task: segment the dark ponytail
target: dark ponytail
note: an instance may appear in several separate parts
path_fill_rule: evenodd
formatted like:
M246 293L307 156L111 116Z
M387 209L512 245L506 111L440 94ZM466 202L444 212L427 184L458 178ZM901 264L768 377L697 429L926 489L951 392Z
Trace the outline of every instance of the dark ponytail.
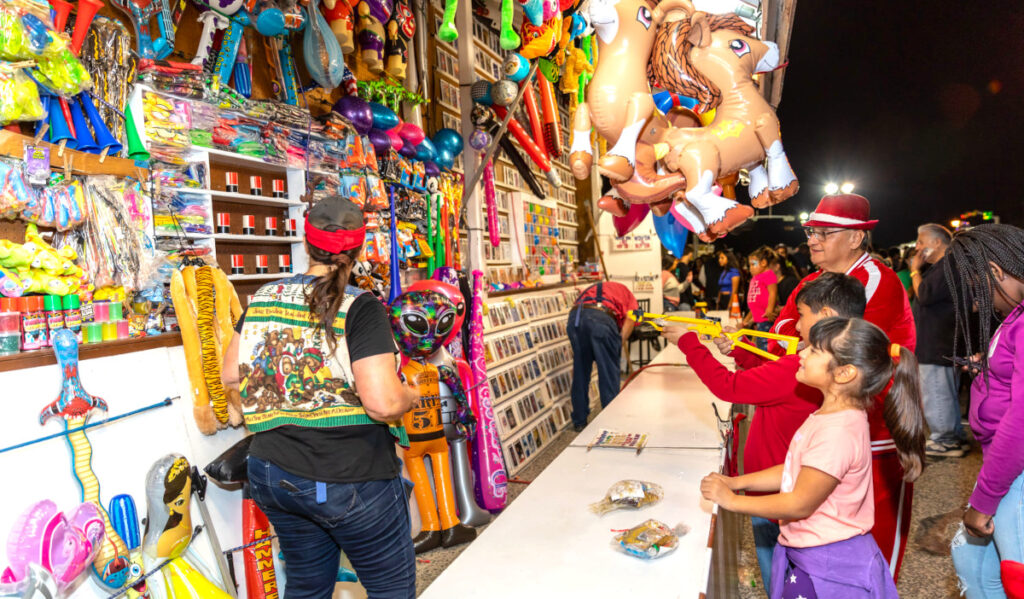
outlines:
M362 242L357 247L336 253L332 253L312 245L307 241L305 246L311 262L329 267L328 272L315 278L306 289L306 299L315 325L323 333L332 354L337 349L338 334L334 326L340 308L344 300L345 290L352 269L362 250ZM342 230L353 231L362 228L364 224L363 216L360 208L343 196L328 196L313 206L307 216L308 222L318 229L329 232Z
M830 317L819 321L809 332L809 344L833 355L831 369L852 364L859 371L860 387L855 394L863 410L874 408L874 398L881 393L892 380L892 384L883 404L883 417L895 443L899 459L904 469L904 480L912 482L920 475L924 465L925 425L918 375L918 364L914 354L907 349L900 347L898 365L891 355L889 339L882 330L870 322L855 318Z

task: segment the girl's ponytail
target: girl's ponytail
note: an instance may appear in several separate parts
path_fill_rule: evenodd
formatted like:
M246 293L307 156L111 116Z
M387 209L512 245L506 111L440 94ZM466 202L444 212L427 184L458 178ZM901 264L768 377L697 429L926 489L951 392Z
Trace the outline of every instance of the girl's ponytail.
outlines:
M854 365L860 373L860 387L857 394L863 409L872 409L876 404L876 397L889 387L883 406L883 419L891 434L904 472L904 480L912 482L922 473L924 462L925 428L919 381L918 364L913 352L896 344L890 344L888 337L879 327L867 321L856 318L830 317L817 322L808 334L811 346L825 350L833 356L832 367Z
M894 362L891 386L883 403L883 417L895 443L899 459L904 470L904 480L911 483L918 478L924 468L925 424L920 389L918 363L914 354L906 348L893 344L890 353Z

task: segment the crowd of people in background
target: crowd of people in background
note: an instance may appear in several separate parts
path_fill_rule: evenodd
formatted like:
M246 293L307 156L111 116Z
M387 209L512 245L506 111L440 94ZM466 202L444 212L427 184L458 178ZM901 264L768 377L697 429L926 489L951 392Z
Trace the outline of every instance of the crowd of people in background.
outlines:
M869 232L879 221L870 219L868 200L858 195L825 196L803 227L808 243L759 247L740 260L727 247L711 247L664 260L662 277L668 309L687 310L704 301L709 309L729 310L740 327L798 337L798 356L785 351L780 342L757 339L759 347L780 356L775 362L737 348L724 336L714 340L721 352L733 358L738 370L730 371L684 326L667 326L662 335L681 349L692 369L720 400L756 407L744 450L745 475L710 474L702 483L702 495L728 510L750 515L763 583L773 599L852 596L893 597L909 530L915 480L926 464L925 458L958 458L971 451L970 431L984 458L951 548L958 581L968 599L1024 596L1024 444L1017 439L1024 420L1024 229L991 223L954 233L940 224L922 223L913 242L886 249L873 249ZM961 423L966 413L971 430Z

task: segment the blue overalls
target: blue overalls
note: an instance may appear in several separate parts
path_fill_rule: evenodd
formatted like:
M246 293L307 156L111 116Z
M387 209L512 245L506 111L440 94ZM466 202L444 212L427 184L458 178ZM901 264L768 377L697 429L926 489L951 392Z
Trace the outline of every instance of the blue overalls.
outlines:
M593 364L597 363L598 383L602 407L606 407L620 391L620 358L622 350L621 334L616 319L610 314L601 309L590 308L585 306L602 306L604 299L602 289L603 283L597 283L595 297L585 297L586 290L581 295L569 316L567 332L573 351L573 374L571 392L573 425L579 430L586 424L589 413L589 386Z

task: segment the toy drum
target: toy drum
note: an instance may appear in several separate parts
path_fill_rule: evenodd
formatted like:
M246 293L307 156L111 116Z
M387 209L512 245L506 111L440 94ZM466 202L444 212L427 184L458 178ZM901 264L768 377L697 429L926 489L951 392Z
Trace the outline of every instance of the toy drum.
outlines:
M268 273L268 255L256 255L256 274L264 274Z
M216 232L220 234L230 234L230 213L217 213L216 218L217 230Z
M243 215L243 225L242 230L243 234L248 235L255 235L255 215Z
M240 254L232 254L231 257L231 275L239 275L244 274L244 256Z
M277 217L265 217L265 235L272 236L277 236L277 227L278 221Z
M232 193L238 193L238 172L225 172L225 191Z
M250 195L262 195L262 180L260 176L250 176Z
M291 237L297 237L297 222L295 218L290 218L285 220L285 230L286 236Z
M285 183L283 179L274 179L272 182L272 194L274 198L286 198Z
M279 272L286 273L291 273L292 269L290 257L289 255L278 255L279 268Z

